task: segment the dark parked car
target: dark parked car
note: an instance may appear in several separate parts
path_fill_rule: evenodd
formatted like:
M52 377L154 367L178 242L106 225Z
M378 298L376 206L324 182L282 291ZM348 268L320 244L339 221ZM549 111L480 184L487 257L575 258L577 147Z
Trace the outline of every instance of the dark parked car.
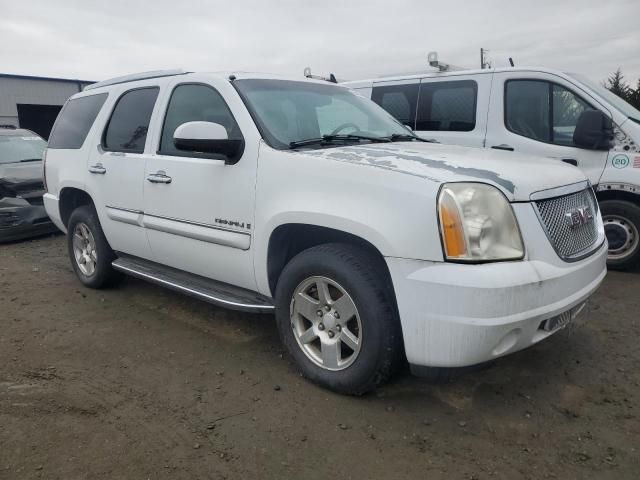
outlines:
M42 157L46 144L45 140L31 131L10 126L0 126L0 242L15 240L56 231L57 229L50 220L46 213L43 204L44 185L42 175Z

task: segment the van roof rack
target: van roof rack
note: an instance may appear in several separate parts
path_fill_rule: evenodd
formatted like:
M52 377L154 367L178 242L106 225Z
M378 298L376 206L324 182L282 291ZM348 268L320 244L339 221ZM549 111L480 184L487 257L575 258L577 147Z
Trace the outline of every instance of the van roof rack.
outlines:
M332 83L338 83L338 82L334 74L332 73L329 74L329 77L325 77L316 75L312 75L310 67L306 67L303 73L306 78L308 78L322 80Z
M141 80L186 74L190 72L180 69L174 69L170 70L162 70L150 71L116 77L95 83L86 86L84 90L89 90L111 85L124 83Z

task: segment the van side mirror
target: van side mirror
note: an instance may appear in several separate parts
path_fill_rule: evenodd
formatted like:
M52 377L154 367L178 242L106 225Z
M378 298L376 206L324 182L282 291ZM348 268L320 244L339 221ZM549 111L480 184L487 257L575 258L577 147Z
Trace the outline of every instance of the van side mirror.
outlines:
M613 139L613 122L609 117L599 110L585 110L578 119L576 127L574 131L573 140L574 145L578 147L593 150L609 150Z
M172 138L177 149L193 152L224 155L227 158L226 163L236 163L242 154L244 147L244 141L241 139L229 139L226 128L217 123L202 121L191 121L183 124L177 127Z

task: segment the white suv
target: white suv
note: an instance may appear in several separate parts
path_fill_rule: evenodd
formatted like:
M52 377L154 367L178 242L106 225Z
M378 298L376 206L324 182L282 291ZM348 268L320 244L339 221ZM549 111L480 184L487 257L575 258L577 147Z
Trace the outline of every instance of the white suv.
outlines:
M604 278L607 247L601 217L590 184L578 169L535 158L513 162L509 153L432 144L419 139L376 104L339 85L313 80L289 80L266 75L190 73L171 71L118 78L90 86L67 101L54 127L46 155L46 210L57 225L66 231L73 268L83 284L96 289L111 284L121 271L232 309L275 313L282 340L306 377L339 392L358 394L376 388L406 359L417 374L434 367L457 367L480 363L527 347L551 335L571 321Z

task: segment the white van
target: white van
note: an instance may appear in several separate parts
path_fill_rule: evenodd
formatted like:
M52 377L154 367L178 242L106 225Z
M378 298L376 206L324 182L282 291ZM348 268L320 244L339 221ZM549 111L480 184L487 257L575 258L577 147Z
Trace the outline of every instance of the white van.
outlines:
M640 265L640 112L601 86L581 76L540 68L505 68L485 70L433 72L415 75L349 82L344 83L377 103L424 138L446 143L513 151L553 158L577 166L587 175L597 191L609 244L608 266L615 269L629 269Z

